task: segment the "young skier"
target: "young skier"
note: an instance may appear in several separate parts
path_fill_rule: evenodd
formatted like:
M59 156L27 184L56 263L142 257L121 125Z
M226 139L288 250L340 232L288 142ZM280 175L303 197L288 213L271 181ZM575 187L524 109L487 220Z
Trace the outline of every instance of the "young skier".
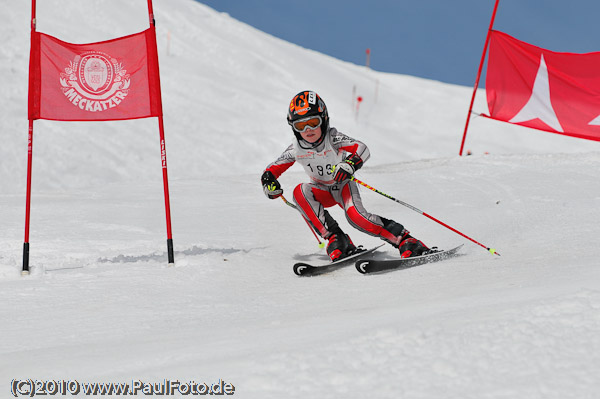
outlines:
M412 237L402 225L392 220L367 212L362 203L357 184L349 178L371 157L367 146L361 142L345 135L329 125L328 111L324 102L317 93L310 91L301 91L290 102L287 118L295 137L291 145L274 162L267 166L261 178L262 185L266 196L272 200L284 194L277 178L296 162L301 164L310 178L311 183L302 183L295 187L293 194L294 201L303 216L320 236L328 240L327 252L332 262L352 254L356 248L348 236L325 209L337 205L343 208L348 222L357 229L370 235L379 237L399 249L401 258L418 256L428 252L429 248L420 241Z

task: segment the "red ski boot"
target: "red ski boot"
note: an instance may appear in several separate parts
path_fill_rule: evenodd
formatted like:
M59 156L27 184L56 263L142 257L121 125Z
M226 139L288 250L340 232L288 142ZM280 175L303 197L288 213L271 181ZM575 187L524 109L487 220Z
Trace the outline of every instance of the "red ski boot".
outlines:
M405 258L419 256L425 254L431 250L426 246L419 240L411 236L407 232L403 237L399 247L400 258Z
M332 262L343 258L352 254L356 249L356 248L350 239L348 235L340 231L331 235L327 246L327 252Z

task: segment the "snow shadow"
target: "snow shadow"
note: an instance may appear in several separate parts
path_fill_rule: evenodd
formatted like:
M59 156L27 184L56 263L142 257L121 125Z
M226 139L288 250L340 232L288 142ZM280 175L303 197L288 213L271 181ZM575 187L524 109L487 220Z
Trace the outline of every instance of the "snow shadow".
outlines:
M193 247L179 251L174 251L175 260L180 256L198 256L216 253L224 255L228 255L239 252L246 253L250 252L252 249L217 248L202 248L194 245ZM124 263L145 262L152 261L163 262L167 257L167 252L157 253L145 255L130 256L121 254L112 258L99 258L98 263Z

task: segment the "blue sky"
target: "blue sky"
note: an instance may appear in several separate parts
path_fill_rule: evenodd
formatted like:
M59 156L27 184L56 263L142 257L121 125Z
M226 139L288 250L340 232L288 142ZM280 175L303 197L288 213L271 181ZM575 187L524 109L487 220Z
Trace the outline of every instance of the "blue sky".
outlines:
M473 87L495 0L372 0L368 1L346 0L309 0L297 1L275 0L199 0L204 4L277 37L349 62L364 65L366 61L366 49L371 48L370 67L378 71L407 74ZM600 0L500 0L494 28L527 42L550 50L578 53L600 51ZM484 86L483 76L480 86Z

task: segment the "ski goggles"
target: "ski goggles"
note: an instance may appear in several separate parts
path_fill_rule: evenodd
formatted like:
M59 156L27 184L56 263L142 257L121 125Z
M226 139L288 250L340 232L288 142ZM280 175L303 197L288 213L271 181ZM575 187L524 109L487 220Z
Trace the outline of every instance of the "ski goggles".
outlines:
M322 120L320 116L313 116L306 118L297 120L291 123L294 130L300 133L305 131L310 128L311 129L316 129L322 124Z

